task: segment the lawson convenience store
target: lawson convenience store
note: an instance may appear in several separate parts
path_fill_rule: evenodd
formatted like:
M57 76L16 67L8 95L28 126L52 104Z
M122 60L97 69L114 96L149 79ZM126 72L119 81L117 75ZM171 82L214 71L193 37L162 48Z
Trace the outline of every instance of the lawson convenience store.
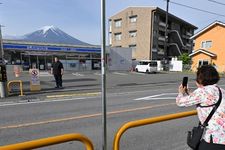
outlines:
M100 69L101 57L101 48L97 46L80 46L63 44L41 43L28 42L12 40L3 40L4 58L5 59L7 64L10 65L20 65L22 66L24 70L28 70L30 68L35 67L40 69L41 70L49 70L53 61L55 56L57 56L63 64L65 70L95 70Z

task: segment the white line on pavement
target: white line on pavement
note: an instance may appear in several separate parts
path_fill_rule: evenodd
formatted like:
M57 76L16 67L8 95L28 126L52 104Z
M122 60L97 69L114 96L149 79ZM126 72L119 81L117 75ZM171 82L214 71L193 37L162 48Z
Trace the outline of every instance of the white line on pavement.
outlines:
M69 101L82 100L82 99L84 100L100 97L100 95L98 96L81 97L68 98L60 99L53 99L42 101L33 101L29 102L25 101L21 102L0 102L0 107L7 106L25 105L30 104L36 104L45 103L58 102ZM143 90L141 91L137 91L127 92L115 93L111 93L107 96L112 96L127 95L131 94L142 93L152 91L158 91L156 90ZM169 89L164 89L167 90L171 90Z
M161 97L159 96L163 96L167 95L165 96L172 95L177 95L177 93L163 93L161 94L153 95L145 97L143 97L135 99L133 99L137 101L140 100L146 100L159 99L169 99L173 98L173 99L176 97Z
M85 76L82 74L76 73L72 73L72 75L77 76Z
M144 99L145 100L167 100L174 99L175 101L176 97L159 97L161 98L156 98Z
M40 72L40 76L43 77L45 77L54 76L48 72Z
M96 75L100 76L102 74L98 73L94 73L94 75Z
M124 73L115 72L112 74L121 75L128 75Z
M146 75L146 73L136 72L130 72L133 74L142 75Z

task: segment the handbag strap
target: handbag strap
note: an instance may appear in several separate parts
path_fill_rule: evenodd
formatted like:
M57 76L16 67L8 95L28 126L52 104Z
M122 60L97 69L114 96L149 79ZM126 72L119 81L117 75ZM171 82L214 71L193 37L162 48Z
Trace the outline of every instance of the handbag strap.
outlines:
M212 117L214 113L217 109L219 106L221 102L222 97L222 93L219 87L217 87L219 91L219 100L218 101L213 108L209 115L206 119L203 124L203 128L204 127L208 126L208 123L211 118Z

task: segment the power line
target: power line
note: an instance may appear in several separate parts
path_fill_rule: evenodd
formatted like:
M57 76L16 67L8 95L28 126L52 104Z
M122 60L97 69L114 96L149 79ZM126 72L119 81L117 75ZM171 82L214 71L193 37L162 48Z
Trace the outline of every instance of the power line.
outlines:
M208 1L216 3L221 5L225 5L225 3L219 2L215 0L208 0Z
M170 3L181 6L185 7L196 10L207 13L219 16L225 17L225 15L212 12L204 10L190 6L178 3L170 1ZM225 5L225 4L224 3L224 5Z

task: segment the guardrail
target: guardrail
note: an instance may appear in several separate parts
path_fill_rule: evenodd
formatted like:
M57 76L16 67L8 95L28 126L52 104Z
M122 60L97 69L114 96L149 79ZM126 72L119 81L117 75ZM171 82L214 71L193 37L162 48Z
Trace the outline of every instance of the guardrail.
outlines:
M79 141L83 143L85 145L86 149L87 150L94 150L94 148L92 142L85 136L80 134L74 133L72 134L68 134L62 135L46 138L36 140L20 143L10 145L2 146L1 145L0 150L27 150L39 148L48 146L58 144L67 142L72 141Z
M24 96L23 91L23 85L21 80L11 80L13 81L9 81L7 85L7 90L9 95L12 88L13 84L19 84L20 91L20 95L18 96Z
M161 116L151 118L140 120L132 121L125 124L121 126L121 127L116 134L115 138L114 139L113 150L119 150L120 144L119 146L120 139L122 135L127 129L141 126L146 125L147 125L160 122L165 121L171 120L174 119L182 118L194 115L198 114L197 113L196 109L191 111L178 113L172 114Z

